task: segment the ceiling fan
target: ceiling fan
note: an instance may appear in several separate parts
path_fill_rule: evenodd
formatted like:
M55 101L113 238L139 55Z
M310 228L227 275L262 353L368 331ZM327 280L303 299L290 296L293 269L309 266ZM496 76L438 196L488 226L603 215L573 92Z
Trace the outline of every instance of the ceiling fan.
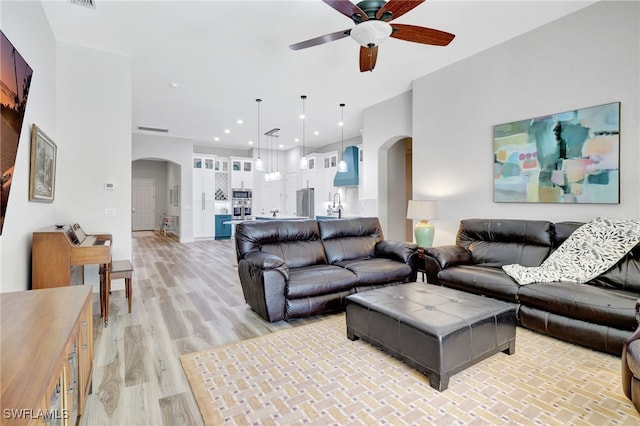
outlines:
M426 0L364 0L354 4L347 0L322 0L334 9L353 20L355 27L349 29L328 34L297 43L289 46L292 50L298 50L323 44L350 36L361 45L360 52L360 72L372 71L376 63L378 51L378 45L389 37L424 44L446 46L452 41L455 35L439 30L418 26L403 24L388 24L393 20L408 12Z

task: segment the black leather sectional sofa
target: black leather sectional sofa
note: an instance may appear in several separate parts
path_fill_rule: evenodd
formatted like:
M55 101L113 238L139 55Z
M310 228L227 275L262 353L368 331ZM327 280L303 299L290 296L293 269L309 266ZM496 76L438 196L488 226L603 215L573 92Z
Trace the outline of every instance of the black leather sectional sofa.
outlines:
M575 230L583 223L576 222L551 223L547 221L484 219L470 219L461 221L454 245L434 247L425 250L425 266L429 282L510 302L517 304L517 320L520 325L552 336L620 356L624 342L638 326L635 315L636 300L640 299L640 243L613 267L593 280L583 284L568 282L536 283L521 286L500 268L507 264L520 264L526 266L537 266Z
M383 233L377 218L353 218L332 220L279 220L243 222L237 225L235 235L239 276L245 299L254 311L270 322L297 317L303 317L344 308L346 296L356 292L382 286L415 281L417 244L384 240Z

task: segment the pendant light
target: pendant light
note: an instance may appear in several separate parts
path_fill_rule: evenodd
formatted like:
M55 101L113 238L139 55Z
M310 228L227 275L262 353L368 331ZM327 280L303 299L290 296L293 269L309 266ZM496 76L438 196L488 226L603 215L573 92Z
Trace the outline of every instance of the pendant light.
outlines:
M302 155L300 159L300 169L304 170L308 169L308 159L306 158L305 145L305 119L306 121L305 112L305 101L307 97L306 95L301 95L302 103L302 113L300 117L302 120Z
M278 181L281 180L281 174L279 171L279 154L278 139L279 135L276 133L272 136L274 137L276 142L275 143L274 148L275 146L276 164L274 174L273 173L274 180Z
M264 166L263 162L261 158L260 145L260 103L263 101L260 99L256 99L258 113L257 114L257 144L258 156L255 165L255 170L260 172L264 170Z
M270 148L271 142L270 137L267 132L266 136L267 146L267 171L265 174L265 181L269 182L273 180L273 176L271 171L272 165L271 151Z
M341 120L339 124L341 127L341 159L338 164L337 173L346 173L348 170L348 166L344 158L344 110L345 104L341 102L340 106L341 110Z

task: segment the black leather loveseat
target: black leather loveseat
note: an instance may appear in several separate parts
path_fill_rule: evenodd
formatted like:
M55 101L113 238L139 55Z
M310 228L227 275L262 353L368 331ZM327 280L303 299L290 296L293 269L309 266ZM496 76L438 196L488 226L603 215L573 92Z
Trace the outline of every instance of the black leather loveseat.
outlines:
M636 300L640 298L640 245L636 246L613 267L588 283L561 282L535 283L521 286L500 268L508 264L520 264L524 266L537 266L573 232L583 223L576 222L553 223L546 221L482 219L471 219L461 221L454 245L426 248L425 266L429 282L499 299L517 304L517 318L520 325L558 338L617 355L621 354L624 340L629 337L638 325L635 315Z
M244 222L237 225L235 235L239 277L246 302L260 315L269 322L298 317L303 317L344 308L346 295L381 286L416 281L416 244L384 240L383 233L377 218L354 218L332 220L277 220Z

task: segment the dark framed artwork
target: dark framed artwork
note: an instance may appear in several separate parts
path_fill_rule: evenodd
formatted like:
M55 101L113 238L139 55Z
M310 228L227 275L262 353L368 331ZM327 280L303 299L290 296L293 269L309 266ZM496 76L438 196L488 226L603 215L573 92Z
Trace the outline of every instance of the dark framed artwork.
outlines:
M553 203L579 204L590 203L616 204L620 202L620 102L606 104L512 122L494 126L494 202Z
M14 170L20 135L26 109L28 94L33 72L31 68L1 30L0 33L0 111L1 122L0 155L1 188L0 199L0 236L3 228Z
M57 146L43 131L34 124L32 128L30 178L29 201L48 202L53 202L55 194L55 184L56 164Z

